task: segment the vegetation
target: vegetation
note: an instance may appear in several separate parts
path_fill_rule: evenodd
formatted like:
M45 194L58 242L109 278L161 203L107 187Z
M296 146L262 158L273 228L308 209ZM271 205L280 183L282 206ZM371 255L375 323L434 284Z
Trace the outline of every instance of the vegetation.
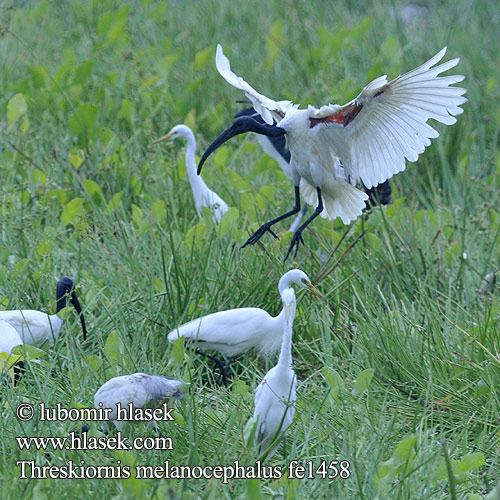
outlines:
M88 322L89 340L84 344L77 316L70 309L58 343L20 352L28 361L26 374L18 387L2 386L0 457L1 498L114 498L194 498L498 499L500 377L498 289L479 293L484 276L498 267L500 154L498 150L500 85L497 2L462 0L408 4L397 0L365 3L291 0L283 2L79 0L0 3L0 174L1 178L0 303L3 308L55 309L54 289L58 278L65 274L75 279ZM349 101L371 79L386 73L391 77L417 66L448 44L447 59L460 56L469 101L454 127L437 126L441 134L418 160L393 179L393 203L346 228L338 221L316 220L305 234L305 242L296 258L282 262L290 237L285 223L280 242L266 235L256 247L238 248L260 224L289 207L294 198L291 183L250 137L234 140L219 150L203 169L207 184L233 207L216 227L209 214L198 220L186 175L181 145L151 144L178 122L194 128L201 150L229 123L241 96L215 72L215 43L221 42L236 71L268 96L316 104ZM281 308L277 286L280 275L294 266L304 270L327 298L329 306L300 291L294 331L294 366L299 378L296 416L281 450L266 465L284 466L281 479L234 479L223 485L221 479L21 479L16 460L33 460L39 465L64 465L70 460L88 465L181 465L255 465L257 450L244 440L246 423L253 410L253 390L274 361L250 353L235 361L233 382L227 390L216 385L210 364L178 343L171 347L165 334L181 323L207 313L232 307L257 306L276 314ZM188 382L186 399L176 405L176 423L160 422L161 431L175 443L172 451L57 450L20 451L14 436L67 436L80 422L20 422L13 411L20 402L78 408L92 406L95 390L111 377L139 371L174 376ZM350 478L293 479L286 477L290 462L350 461ZM127 426L130 436L153 435L145 423ZM99 424L91 423L91 435L100 436Z

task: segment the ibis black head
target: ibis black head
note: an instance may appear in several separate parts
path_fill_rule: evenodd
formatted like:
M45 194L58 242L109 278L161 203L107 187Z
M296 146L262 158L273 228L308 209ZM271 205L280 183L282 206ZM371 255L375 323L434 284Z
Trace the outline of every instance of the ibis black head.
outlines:
M286 144L286 140L285 136L281 134L277 136L267 136L268 140L272 146L276 151L287 163L290 163L291 157L290 151L288 149ZM262 124L266 123L259 113L257 113L253 107L249 107L238 112L234 116L234 118L245 116L251 117L253 119ZM277 122L273 122L273 128Z
M275 125L270 125L266 123L258 121L251 116L238 116L229 127L212 142L203 155L198 166L198 174L200 174L203 165L212 152L233 137L248 132L253 132L270 137L277 137L285 135L285 130Z
M66 307L68 296L70 302L73 306L79 315L82 327L84 341L87 337L87 332L86 325L83 313L75 291L74 290L74 282L70 278L66 277L62 277L57 284L56 291L56 304L57 302L56 313L57 313L65 307Z

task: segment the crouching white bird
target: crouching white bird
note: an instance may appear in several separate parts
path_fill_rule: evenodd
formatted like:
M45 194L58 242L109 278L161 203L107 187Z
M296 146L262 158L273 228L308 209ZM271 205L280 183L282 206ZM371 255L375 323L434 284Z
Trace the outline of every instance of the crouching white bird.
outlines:
M136 373L128 375L119 376L112 378L102 385L96 393L94 399L94 406L96 409L105 408L113 409L108 415L109 421L114 424L118 431L122 431L127 420L118 420L118 403L122 409L128 410L128 406L131 402L133 408L144 408L148 407L153 408L158 406L165 402L170 398L183 398L184 395L181 389L183 384L181 381L169 377L156 375L152 375L145 373ZM151 424L157 431L157 425L155 420L151 420Z
M263 309L252 307L246 307L217 312L193 320L180 326L168 334L168 341L173 342L182 336L188 342L194 343L199 350L214 350L228 357L232 357L245 352L253 348L257 348L262 352L272 352L277 350L281 344L286 314L285 306L278 316L272 317ZM298 269L293 269L284 274L280 279L278 287L282 301L284 292L294 284L307 289L322 299L323 297L304 272ZM221 370L224 383L226 383L226 373L229 365L224 368L217 358L209 357L217 362Z
M186 166L189 181L193 194L196 210L201 218L203 214L203 207L209 208L213 215L214 221L220 222L222 216L229 208L225 201L216 193L208 188L201 176L197 175L197 169L195 157L196 147L196 142L195 137L191 129L185 125L181 124L175 126L164 136L154 141L155 144L167 140L174 140L180 138L186 139L187 143L187 148L185 156Z
M79 315L83 331L83 338L86 340L87 331L84 316L79 302L74 289L74 283L69 277L62 277L57 284L56 291L56 313L51 315L37 310L16 310L0 311L0 319L11 325L18 333L22 342L29 345L40 346L48 339L51 343L56 341L58 337L63 323L63 319L59 317L59 312L67 306L67 297Z
M253 419L256 423L256 439L259 444L259 453L263 454L269 449L266 455L268 459L276 451L285 432L292 422L295 411L297 377L292 367L292 335L296 304L295 294L293 288L288 288L283 291L282 296L285 312L285 320L283 324L283 331L280 356L277 365L269 370L255 391L255 407Z
M13 348L23 343L19 334L15 328L5 321L0 320L0 352L5 352L11 354Z
M15 328L5 321L0 320L0 352L11 354L13 348L17 346L22 345L22 340ZM16 385L22 372L24 368L24 361L19 361L14 364L14 385Z
M404 169L406 160L415 161L430 143L430 139L439 137L439 133L427 123L430 118L448 125L456 123L456 117L464 111L459 106L468 101L463 96L465 89L449 86L463 80L464 76L458 75L438 77L439 74L456 66L460 62L457 58L435 66L444 56L446 47L421 66L388 82L385 75L370 82L354 100L344 105L329 104L318 108L310 105L305 109L300 109L290 101L274 101L259 93L246 82L231 71L229 61L218 44L216 54L216 67L223 78L234 87L243 90L255 109L263 117L264 125L246 115L238 119L212 143L201 158L198 168L199 173L208 156L219 146L235 135L250 131L273 137L284 135L291 154L291 172L295 190L295 205L292 210L262 225L246 243L253 244L275 223L298 212L300 208L300 193L308 204L315 206L315 212L295 231L287 255L300 244L302 231L318 215L330 219L340 217L346 225L361 215L367 195L354 187L361 180L367 189L377 185ZM346 179L339 178L335 166L337 158L342 162ZM278 123L273 127L273 118Z

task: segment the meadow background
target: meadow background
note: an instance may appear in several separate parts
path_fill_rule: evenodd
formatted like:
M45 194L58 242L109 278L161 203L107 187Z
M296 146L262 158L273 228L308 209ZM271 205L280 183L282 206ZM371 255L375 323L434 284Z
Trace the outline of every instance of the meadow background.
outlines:
M5 309L28 308L55 311L54 285L63 274L73 277L88 321L89 339L84 343L76 314L70 309L57 345L30 351L26 376L17 388L1 386L0 495L4 498L124 498L449 499L498 499L500 373L498 292L479 294L484 275L498 268L500 154L498 150L500 86L498 39L500 15L496 1L387 2L315 1L155 1L77 0L70 2L0 2L0 213L0 306ZM276 242L267 234L258 245L240 250L241 243L263 222L291 206L294 190L275 162L263 154L251 136L231 141L211 158L203 172L206 182L233 207L217 228L209 215L197 218L184 167L183 144L151 144L174 125L183 122L195 130L201 152L230 122L243 96L223 81L215 69L214 53L220 41L235 70L267 96L315 105L348 102L369 80L386 73L392 78L420 64L448 44L446 59L461 57L456 73L465 74L468 102L454 127L435 126L442 134L413 165L393 179L393 204L355 222L347 235L341 222L314 221L296 258L282 262L291 234ZM299 377L297 411L285 443L269 464L286 464L291 460L350 460L350 479L234 480L224 487L219 480L20 480L16 459L33 459L39 464L64 465L69 459L95 465L144 464L230 465L236 460L253 465L258 454L243 443L244 425L253 412L253 390L274 361L249 353L233 364L235 375L229 389L217 386L202 357L167 342L166 333L185 321L210 312L234 307L259 306L276 315L281 308L277 286L280 275L294 266L303 269L328 299L328 305L301 291L294 331L295 369ZM76 427L69 422L18 422L12 409L22 401L69 407L92 406L95 390L110 377L139 371L176 376L188 383L186 400L176 408L177 423L159 426L175 441L173 452L60 451L20 452L13 436L65 436ZM145 425L135 425L127 432L141 436L150 432Z

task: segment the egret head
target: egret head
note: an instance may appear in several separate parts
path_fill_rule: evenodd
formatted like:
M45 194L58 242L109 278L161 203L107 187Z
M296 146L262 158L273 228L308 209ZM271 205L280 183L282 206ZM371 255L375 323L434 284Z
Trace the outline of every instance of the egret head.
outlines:
M325 299L324 298L317 288L313 285L307 275L302 271L298 269L294 269L289 271L283 275L279 282L279 290L282 297L284 292L287 289L289 289L291 284L294 283L303 288L306 288L321 299Z
M270 125L264 122L261 122L251 117L252 116L238 116L229 127L212 142L203 155L198 166L198 174L200 174L203 165L212 152L233 137L248 132L253 132L271 137L277 137L285 134L285 130L274 125Z
M74 281L65 276L58 281L56 289L56 314L66 307L68 295L69 296L69 300L77 312L79 314L82 326L84 340L86 340L87 334L86 325L83 313L74 289Z
M194 137L193 133L189 127L182 124L180 124L175 126L165 135L153 141L154 144L168 140L174 140L178 138L182 138L187 139L191 137Z

